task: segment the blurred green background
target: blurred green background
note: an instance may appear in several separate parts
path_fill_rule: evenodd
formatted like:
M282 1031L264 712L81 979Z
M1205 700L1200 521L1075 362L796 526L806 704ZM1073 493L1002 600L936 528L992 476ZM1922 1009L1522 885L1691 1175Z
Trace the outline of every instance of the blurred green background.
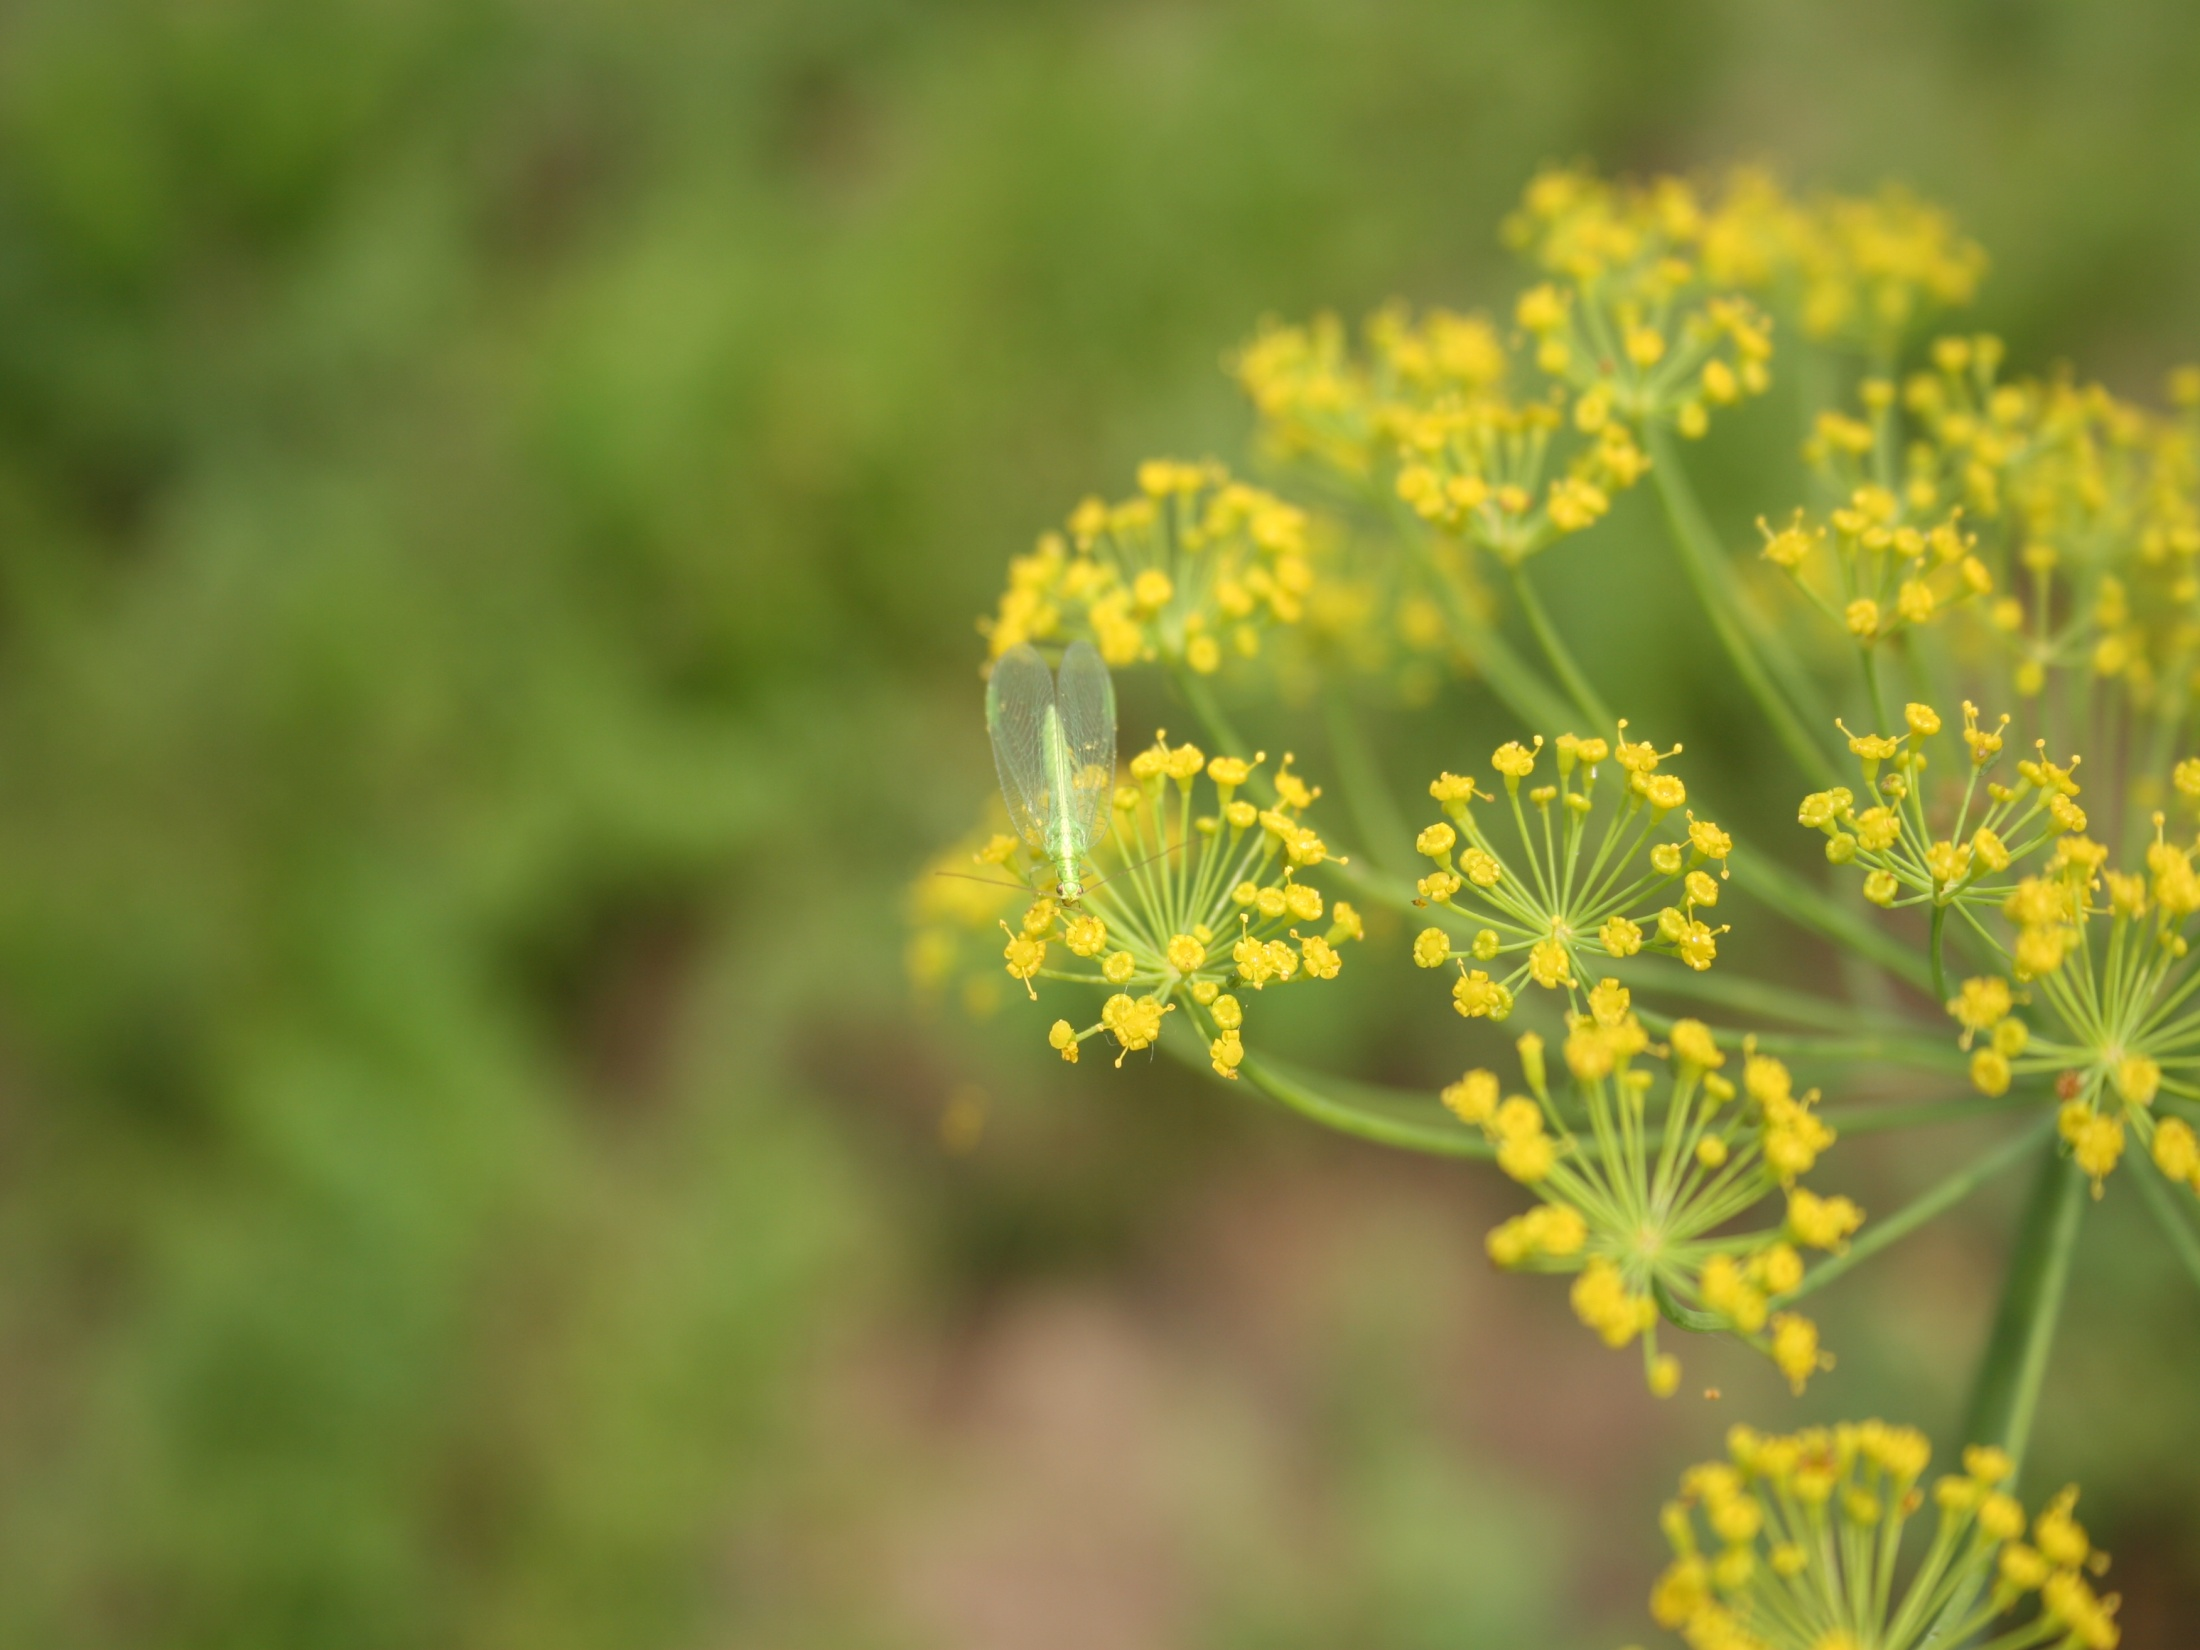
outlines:
M1314 1L1012 5L1003 0L190 0L19 0L0 17L0 1643L48 1646L645 1647L1585 1646L1643 1637L1659 1493L1732 1419L1875 1411L1947 1428L1992 1297L2007 1205L1987 1199L1827 1306L1843 1367L1797 1407L1750 1362L1690 1353L1726 1396L1662 1406L1567 1317L1562 1290L1488 1273L1478 1235L1507 1199L1490 1177L1332 1141L1177 1071L1052 1063L1030 1014L978 1029L912 1005L900 975L902 884L986 794L974 620L1031 534L1151 453L1235 453L1247 424L1218 362L1263 312L1509 299L1495 224L1539 162L1638 170L1768 160L1803 187L1906 180L1952 208L1996 258L1981 315L2031 368L2067 357L2137 394L2200 347L2200 14L2187 4ZM2128 1595L2128 1645L2171 1644L2200 1612L2199 1315L2115 1196L2093 1232L2043 1420L2042 1473L2079 1473ZM1691 623L1639 500L1550 565L1609 692L1667 660L1652 705L1739 785L1756 753L1716 741L1724 690L1671 668ZM1309 1050L1416 1081L1457 1070L1465 1033L1377 935ZM1763 423L1704 454L1722 524L1795 501L1791 427ZM1399 726L1387 756L1406 775L1509 733L1471 693ZM1962 1141L1854 1155L1859 1183L1897 1188Z

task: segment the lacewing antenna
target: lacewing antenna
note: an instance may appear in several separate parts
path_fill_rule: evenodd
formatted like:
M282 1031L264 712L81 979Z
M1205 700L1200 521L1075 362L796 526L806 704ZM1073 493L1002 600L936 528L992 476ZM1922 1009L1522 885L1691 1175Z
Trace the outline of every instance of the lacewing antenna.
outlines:
M1181 839L1174 843L1169 843L1136 861L1121 866L1106 876L1084 884L1087 892L1105 885L1117 877L1140 868L1165 855L1186 845L1185 840Z
M933 875L971 881L985 885L1014 890L1028 894L1035 892L1028 884L1000 879L983 877L973 874L950 870L941 869L933 871Z
M1093 880L1082 885L1087 892L1100 887L1124 873L1138 869L1164 855L1185 846L1185 842L1180 840L1164 846L1134 862L1120 867L1106 877ZM1030 894L1039 892L1027 883L987 877L946 869L938 869L931 873L936 876L949 877Z

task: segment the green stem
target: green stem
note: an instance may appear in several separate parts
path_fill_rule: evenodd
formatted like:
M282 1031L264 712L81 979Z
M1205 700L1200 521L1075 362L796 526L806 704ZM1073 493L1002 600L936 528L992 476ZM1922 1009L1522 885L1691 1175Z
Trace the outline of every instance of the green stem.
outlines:
M1930 922L1930 958L1932 990L1936 1001L1944 1004L1949 1000L1945 979L1943 956L1943 931L1947 907L1936 902L1933 907Z
M1347 806L1362 839L1361 846L1379 866L1394 866L1398 857L1407 853L1413 833L1398 808L1396 799L1380 773L1369 743L1348 703L1337 693L1325 695L1331 753Z
M1962 1070L1964 1059L1952 1040L1944 1044L1922 1036L1883 1035L1825 1036L1802 1033L1752 1032L1756 1047L1766 1053L1790 1058L1880 1063L1951 1072ZM1676 1017L1636 1004L1635 1013L1652 1032L1662 1035L1670 1032ZM1707 1028L1721 1047L1731 1048L1740 1045L1746 1032L1734 1027L1710 1024Z
M1169 673L1189 707L1201 723L1208 739L1224 752L1250 759L1251 748L1235 729L1205 680L1189 670L1174 670ZM1256 774L1254 783L1259 786L1265 777Z
M1873 650L1863 646L1859 649L1861 673L1866 685L1873 712L1874 730L1883 732L1891 729L1893 725L1888 717Z
M1650 1286L1651 1294L1660 1315L1675 1326L1693 1333L1718 1333L1731 1330L1734 1326L1725 1318L1690 1308L1674 1299L1661 1279L1653 1275Z
M1550 689L1504 638L1474 615L1448 580L1437 583L1448 623L1489 690L1533 732L1561 729L1574 715L1566 698Z
M1795 1289L1778 1298L1777 1304L1785 1304L1809 1295L1952 1207L2035 1148L2052 1126L2052 1118L2022 1133L1986 1157L1951 1174L1895 1214L1867 1224L1861 1234L1842 1251L1816 1266Z
M1847 906L1807 883L1793 872L1761 855L1735 854L1730 861L1734 880L1746 891L1794 923L1842 945L1922 991L1933 988L1930 965L1915 952Z
M1882 1015L1868 1008L1713 969L1700 973L1666 958L1645 955L1629 960L1627 982L1636 991L1717 1005L1756 1019L1838 1033L1918 1031L1917 1021L1907 1016Z
M1546 611L1523 565L1512 568L1512 582L1518 601L1541 648L1576 707L1596 731L1614 727L1615 715L1599 697Z
M1496 1148L1479 1132L1449 1117L1430 1096L1400 1094L1393 1097L1323 1077L1318 1084L1284 1062L1247 1056L1238 1068L1240 1080L1261 1094L1305 1118L1334 1131L1377 1144L1434 1156L1487 1160L1494 1158ZM1208 1067L1204 1050L1178 1037L1170 1040L1169 1051L1188 1065ZM1415 1108L1430 1116L1411 1116Z
M2173 1249L2196 1283L2200 1283L2200 1235L2196 1235L2189 1215L2177 1206L2175 1188L2148 1162L2133 1164L2127 1172L2137 1178L2144 1199L2159 1222Z
M1747 633L1738 596L1731 588L1732 574L1688 482L1671 435L1653 425L1644 432L1652 460L1651 475L1663 505L1674 545L1708 618L1735 667L1791 757L1816 786L1831 789L1839 780L1830 758L1774 681L1765 661Z
M2019 1225L2019 1229L1996 1318L1972 1388L1963 1434L1966 1441L2000 1446L2021 1466L2065 1293L2075 1241L2087 1201L2088 1177L2059 1151L2060 1141L2049 1140Z
M1881 1105L1852 1108L1828 1108L1821 1115L1843 1137L1900 1129L1972 1120L2009 1113L2012 1104L2007 1098L1975 1096L1936 1102Z

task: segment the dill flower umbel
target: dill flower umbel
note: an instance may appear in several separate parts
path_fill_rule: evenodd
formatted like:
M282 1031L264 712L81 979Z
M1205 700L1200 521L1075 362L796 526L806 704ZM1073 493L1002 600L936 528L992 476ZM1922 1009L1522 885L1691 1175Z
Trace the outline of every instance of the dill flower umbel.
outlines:
M1348 536L1341 565L1325 567L1316 603L1360 653L1383 659L1395 643L1426 656L1458 644L1487 621L1471 559L1481 552L1509 570L1560 539L1589 529L1646 473L1649 461L1602 391L1572 402L1556 387L1524 395L1513 388L1514 366L1507 345L1487 320L1434 308L1419 315L1392 304L1369 318L1357 352L1333 316L1298 327L1269 321L1233 362L1271 454L1340 487L1361 513L1393 531ZM1396 535L1400 505L1428 532ZM1365 645L1370 628L1381 632L1382 646Z
M1962 1645L1999 1622L1993 1650L2115 1650L2117 1598L2098 1596L2091 1582L2107 1565L2072 1515L2078 1491L2066 1487L2028 1523L2022 1505L2004 1488L2015 1470L2009 1456L1995 1447L1966 1448L1962 1471L1925 1483L1931 1444L1916 1429L1868 1421L1766 1437L1739 1425L1729 1432L1727 1459L1690 1467L1661 1519L1675 1558L1649 1597L1652 1616L1697 1650L1914 1650L1926 1644Z
M2193 864L2194 847L2163 840L2157 815L2157 840L2146 849L2144 871L2103 870L2108 850L2084 838L2066 839L2041 875L2022 879L2001 905L2008 938L1980 930L2007 967L2005 975L1969 979L1948 1005L1966 1047L1985 1039L1972 1055L1971 1080L1984 1093L2001 1094L2021 1075L2055 1073L2062 1136L2098 1193L2134 1134L2163 1174L2200 1192L2200 1143L2186 1119L2157 1116L2158 1096L2200 1101L2200 977L2189 954L2189 928L2200 903L2200 873Z
M1720 827L1685 812L1686 785L1659 765L1677 752L1627 740L1624 719L1612 743L1565 733L1555 743L1556 783L1531 786L1525 795L1535 823L1522 806L1522 782L1532 778L1544 743L1501 745L1490 761L1502 780L1512 839L1500 845L1474 804L1495 802L1466 778L1446 772L1429 787L1448 818L1421 831L1415 847L1437 867L1417 884L1418 897L1472 931L1463 948L1442 927L1425 928L1414 943L1414 959L1425 969L1458 963L1454 1002L1462 1016L1504 1019L1524 983L1578 993L1586 976L1583 957L1625 959L1646 950L1675 956L1694 970L1710 967L1719 933L1696 913L1717 904L1720 884L1705 868L1724 865L1733 844ZM1684 828L1661 841L1667 822ZM1499 971L1467 965L1510 962ZM1611 780L1597 782L1609 759Z
M1962 233L1946 210L1922 201L1896 184L1868 197L1823 196L1789 222L1800 326L1807 336L1846 344L1875 360L1891 360L1902 338L1943 310L1967 306L1974 300L1989 263L1983 247Z
M1536 341L1537 366L1579 393L1576 415L1613 416L1636 428L1669 423L1685 435L1701 435L1708 426L1710 411L1762 393L1770 386L1771 322L1739 290L1714 280L1703 255L1711 218L1693 185L1669 175L1642 185L1615 184L1576 168L1539 174L1503 228L1507 241L1556 278L1523 294L1514 318Z
M1800 1248L1839 1249L1864 1218L1847 1198L1819 1198L1798 1183L1835 1139L1778 1061L1747 1052L1741 1091L1722 1071L1729 1059L1700 1022L1678 1021L1666 1049L1652 1045L1618 980L1606 979L1586 994L1588 1012L1571 1015L1561 1054L1572 1080L1572 1105L1562 1104L1547 1082L1544 1042L1532 1033L1518 1044L1530 1097L1500 1098L1500 1082L1489 1070L1472 1070L1442 1093L1446 1107L1495 1143L1500 1169L1538 1195L1538 1206L1491 1231L1490 1256L1507 1268L1575 1273L1571 1302L1582 1321L1616 1349L1641 1338L1647 1383L1662 1397L1676 1389L1680 1365L1656 1343L1661 1314L1694 1328L1723 1328L1769 1354L1798 1391L1824 1362L1812 1322L1774 1307L1805 1275ZM1786 1222L1744 1234L1724 1228L1783 1188L1789 1201ZM1669 1066L1664 1073L1636 1061L1645 1053Z
M1824 529L1767 530L1766 557L1791 571L1808 596L1865 645L1962 609L1970 620L1957 639L1958 659L1971 669L1990 663L2020 699L2035 700L2060 673L2077 686L2112 681L2139 711L2178 710L2186 701L2185 679L2200 654L2200 579L2194 572L2200 549L2200 454L2189 419L2153 413L2095 386L2059 379L2002 381L2000 340L1983 335L1937 339L1928 366L1902 383L1874 376L1861 384L1859 414L1823 411L1805 453L1845 505L1831 513L1838 581L1810 577Z
M1776 532L1760 518L1764 558L1780 568L1813 605L1864 649L1876 647L1993 591L1993 574L1972 550L1976 541L1962 530L1960 508L1929 528L1902 521L1895 495L1872 483L1856 487L1846 505L1829 513L1826 526L1808 527L1800 517ZM1830 578L1820 564L1830 564Z
M1217 670L1226 655L1255 656L1267 626L1297 624L1314 581L1305 512L1262 490L1231 479L1219 464L1153 460L1139 467L1137 495L1113 505L1089 497L1070 514L1066 533L1044 534L1031 554L1011 562L1008 586L985 629L994 658L1022 642L1088 639L1108 665L1119 667L1157 658L1182 662L1203 675Z
M1849 348L1876 362L1893 359L1902 340L1943 310L1970 304L1986 271L1986 253L1943 211L1891 185L1870 196L1817 195L1798 200L1761 168L1736 168L1714 189L1663 177L1633 189L1617 189L1580 170L1547 174L1537 182L1510 232L1549 267L1560 263L1568 237L1610 238L1610 223L1648 227L1665 243L1699 259L1713 289L1754 291L1813 340Z
M1570 409L1560 397L1518 402L1492 396L1433 407L1413 417L1402 430L1395 491L1417 516L1457 542L1485 551L1509 569L1567 536L1585 531L1609 512L1614 495L1636 484L1650 464L1625 423L1614 417L1609 398L1595 392L1578 398ZM1571 440L1573 454L1561 466L1557 461Z
M1036 980L1076 982L1108 991L1097 1018L1082 1027L1058 1018L1048 1039L1064 1060L1076 1063L1082 1044L1105 1032L1123 1054L1152 1047L1169 1013L1182 1009L1207 1041L1212 1069L1231 1078L1243 1059L1244 995L1298 982L1336 979L1343 965L1338 947L1362 935L1360 917L1347 902L1330 903L1300 876L1331 856L1302 816L1319 793L1292 771L1288 755L1273 779L1277 802L1265 810L1239 794L1263 758L1215 757L1161 735L1128 763L1131 782L1116 789L1115 826L1093 862L1102 874L1073 906L1043 895L1026 909L1000 952L1008 973L1037 1001ZM996 861L1013 872L1044 882L1048 868L1015 838L996 838ZM1194 806L1203 776L1212 792L1212 813ZM1057 945L1068 955L1066 966L1052 961Z
M1363 348L1355 352L1338 317L1325 313L1300 326L1268 320L1230 362L1233 374L1257 413L1261 442L1278 461L1307 462L1344 478L1374 479L1394 466L1401 438L1412 419L1433 408L1481 400L1502 388L1511 368L1505 344L1487 319L1432 307L1417 318L1403 304L1391 303L1371 314L1363 326Z
M1508 566L1603 517L1613 494L1635 484L1649 465L1603 388L1572 402L1558 389L1521 398L1507 387L1514 370L1506 345L1486 320L1431 309L1418 320L1395 304L1369 318L1364 352L1352 353L1334 316L1301 327L1268 322L1236 359L1235 370L1260 420L1263 442L1280 459L1304 461L1354 484L1372 501L1402 500L1421 518L1460 541L1484 548Z
M1825 834L1827 861L1864 871L1864 895L1880 907L1971 905L1983 909L2004 900L2016 886L2002 875L2067 832L2082 832L2088 823L2073 776L2078 758L2059 768L2047 759L2043 741L2034 758L2017 762L2014 786L1985 777L2002 754L2007 717L1991 728L1980 727L1976 705L1964 702L1961 737L1968 751L1961 792L1949 788L1949 804L1927 808L1928 741L1943 731L1942 717L1927 704L1908 704L1901 734L1849 735L1849 749L1859 760L1864 795L1840 787L1804 796L1797 821Z

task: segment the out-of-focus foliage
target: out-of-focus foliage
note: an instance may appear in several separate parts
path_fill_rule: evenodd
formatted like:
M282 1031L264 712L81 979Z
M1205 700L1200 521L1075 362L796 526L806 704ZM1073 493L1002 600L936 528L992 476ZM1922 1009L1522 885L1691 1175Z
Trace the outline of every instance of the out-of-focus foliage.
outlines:
M2113 372L2126 320L2152 342L2195 319L2189 92L2200 31L2178 6L1885 8L1436 5L689 4L26 0L0 24L0 1639L60 1646L843 1643L894 1609L834 1575L805 1585L758 1526L843 1492L803 1410L804 1375L910 1277L918 1315L994 1277L1135 1252L1160 1157L1203 1148L1179 1121L1096 1103L1054 1203L940 1165L929 1127L947 1080L900 1014L896 946L877 912L971 787L911 787L924 765L982 771L971 631L1003 555L1146 448L1224 446L1238 419L1217 355L1261 311L1468 298L1500 255L1484 230L1540 161L1584 152L1614 166L1762 152L1829 182L1914 172L1998 250L1987 315L2019 352L2042 330ZM1463 1617L1433 1531L1521 1555L1472 1606L1504 1633L1555 1610L1557 1537L1494 1506L1488 1483L1346 1419L1324 1432L1350 1489L1305 1610L1273 1619L1275 1550L1214 1552L1194 1591L1238 1643L1440 1644ZM1000 1084L1058 1082L1002 1058Z

